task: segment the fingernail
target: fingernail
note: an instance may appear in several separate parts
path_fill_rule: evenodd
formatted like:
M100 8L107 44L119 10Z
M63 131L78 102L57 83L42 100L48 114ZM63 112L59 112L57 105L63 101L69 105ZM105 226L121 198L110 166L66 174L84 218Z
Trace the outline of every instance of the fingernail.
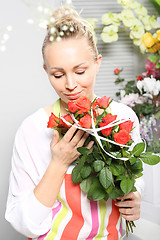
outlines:
M91 141L90 144L91 148L94 144L94 141Z

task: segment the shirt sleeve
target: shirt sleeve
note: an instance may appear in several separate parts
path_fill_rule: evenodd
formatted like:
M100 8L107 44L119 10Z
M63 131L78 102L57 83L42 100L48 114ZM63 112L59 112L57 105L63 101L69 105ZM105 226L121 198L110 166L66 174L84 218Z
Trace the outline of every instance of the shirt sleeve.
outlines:
M6 210L5 217L17 231L26 236L26 237L35 238L46 233L51 227L52 223L52 208L49 208L41 204L36 198L33 192L34 189L42 177L40 172L41 166L37 164L41 157L39 151L37 149L41 147L38 140L39 136L36 127L33 125L31 120L26 120L21 126L17 132L13 149L12 163L12 167L10 175L9 186L9 190Z

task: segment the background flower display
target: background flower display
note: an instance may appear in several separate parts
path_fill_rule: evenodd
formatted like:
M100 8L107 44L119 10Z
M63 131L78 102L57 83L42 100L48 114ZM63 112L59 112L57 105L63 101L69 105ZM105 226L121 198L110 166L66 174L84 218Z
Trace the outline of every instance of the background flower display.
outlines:
M124 69L115 69L114 73L117 77L114 84L121 84L121 90L115 94L119 97L119 101L131 107L135 111L139 118L140 124L141 136L147 141L148 145L148 151L153 151L159 153L160 151L160 93L160 57L157 50L156 55L149 56L146 61L145 67L146 71L139 75L136 80L132 80L127 82L122 78L120 76L120 72Z
M109 43L117 41L119 37L117 32L123 31L127 32L131 40L132 39L133 40L133 44L139 47L141 52L144 53L148 51L144 44L146 33L148 34L148 30L149 31L153 29L158 29L158 25L159 18L157 18L157 20L155 15L150 16L147 10L142 4L137 1L131 0L117 0L117 3L122 5L123 9L121 12L117 13L107 12L108 13L103 14L101 18L103 27L99 29L97 28L95 23L99 21L95 18L91 18L87 20L91 23L95 32L100 31L102 31L100 36L104 43ZM159 1L154 1L154 5L159 12L160 5ZM151 37L153 42L154 42L155 36L149 36ZM148 35L147 38L148 40Z
M114 84L121 84L120 91L116 93L120 101L129 106L135 111L139 118L140 122L141 136L146 140L147 144L147 151L153 151L159 153L160 151L160 126L160 69L160 39L159 18L156 19L155 15L150 16L146 8L141 4L137 1L131 0L118 0L117 3L121 4L123 8L122 12L116 13L108 12L102 15L102 22L103 26L102 29L97 29L95 25L96 25L97 19L88 19L92 25L95 32L102 31L100 36L104 43L111 43L117 41L119 37L118 34L120 31L124 31L128 33L129 37L133 40L133 44L139 47L141 53L146 54L150 53L153 55L147 56L145 64L145 72L138 76L136 80L127 81L119 76L123 69L115 69L114 73L117 77ZM158 0L156 1L150 0L154 5L159 14L160 12L160 3Z

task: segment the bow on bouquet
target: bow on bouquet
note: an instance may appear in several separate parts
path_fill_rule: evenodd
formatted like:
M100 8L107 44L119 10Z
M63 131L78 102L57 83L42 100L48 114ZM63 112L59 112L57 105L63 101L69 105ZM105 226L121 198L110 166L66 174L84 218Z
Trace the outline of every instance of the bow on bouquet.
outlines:
M135 183L135 179L141 177L143 169L142 162L147 164L154 165L160 162L160 157L150 152L144 152L145 148L145 143L141 142L137 144L131 149L130 147L133 142L130 134L133 129L133 122L128 119L117 120L117 115L112 115L110 112L110 99L105 96L101 98L95 98L92 102L85 96L74 101L68 102L68 114L62 117L57 117L52 113L49 119L48 125L47 127L55 129L62 133L65 127L67 129L73 125L78 129L82 129L90 134L83 147L79 147L77 150L81 153L80 157L75 161L77 163L72 172L72 179L73 183L80 183L80 188L87 196L89 200L97 201L102 199L106 200L109 198L116 200L119 196L124 196L131 192L136 191ZM133 233L133 226L135 226L133 221L126 221L126 235L131 230ZM93 146L90 150L85 147L91 140L95 142Z

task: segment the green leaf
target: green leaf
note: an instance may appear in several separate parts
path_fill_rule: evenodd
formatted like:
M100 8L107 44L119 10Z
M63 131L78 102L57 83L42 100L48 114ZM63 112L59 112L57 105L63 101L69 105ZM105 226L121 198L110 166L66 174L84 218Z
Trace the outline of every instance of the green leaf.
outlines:
M111 164L112 160L112 158L108 158L107 156L106 160L106 164L109 165Z
M96 160L100 158L100 154L97 152L93 152L93 156L95 159Z
M77 183L82 181L82 178L80 172L85 162L86 158L85 154L84 156L81 156L79 161L77 165L73 168L72 173L72 179L73 183Z
M141 160L145 163L151 165L155 165L159 163L160 161L160 157L159 156L154 154L150 152L145 152L147 153L142 153L140 156Z
M103 168L105 164L104 162L100 160L97 160L93 162L93 165L95 172L100 172Z
M92 171L91 166L87 165L84 165L81 170L80 173L82 178L87 178L91 173L91 169Z
M106 195L106 191L105 193L104 189L99 187L100 188L98 188L93 192L92 197L93 201L97 201L102 200Z
M156 63L157 59L158 59L157 56L153 55L151 56L148 57L148 58L152 63Z
M90 149L88 149L85 147L78 147L77 150L79 153L86 155L88 154Z
M116 85L120 83L124 82L125 79L123 78L117 78L115 81L115 83Z
M144 175L141 173L137 173L139 174L136 174L134 178L138 178Z
M87 157L87 161L90 163L92 163L95 159L93 156L93 154L89 154Z
M122 157L121 153L117 151L118 152L111 152L109 153L116 157L118 158Z
M117 97L120 96L120 92L116 92L116 95Z
M99 178L100 182L105 189L106 189L111 185L112 181L112 174L110 170L106 167L104 168L100 171Z
M110 165L110 169L113 175L118 176L120 173L119 169L114 165L112 165L114 164Z
M133 87L135 84L135 80L131 80L127 82L126 85L127 88Z
M74 184L82 181L82 179L79 169L78 164L77 167L76 165L72 171L72 180Z
M89 190L92 184L92 177L88 177L88 178L83 180L80 184L80 187L82 191L86 194Z
M134 185L134 180L133 180L129 178L126 179L121 181L120 186L121 189L125 194L126 195L131 192Z
M93 182L88 192L88 195L87 196L89 200L98 201L104 198L107 194L103 188L102 187L99 181L95 176L93 179Z
M125 194L119 189L114 187L109 195L110 198L116 200L117 197L122 196Z
M120 175L116 177L116 181L122 180L126 179L126 176L124 175Z
M131 157L130 159L129 157L129 161L132 166L136 161L138 159L135 157Z
M145 143L143 142L139 142L141 143L136 144L133 149L132 152L134 156L138 156L144 151L145 147Z
M112 163L109 168L110 168L111 171L113 175L117 176L124 173L125 172L125 168L121 165L120 165L117 163Z
M134 174L134 176L138 174L142 173L143 169L143 168L139 169L132 169L132 174Z
M106 191L109 195L114 187L114 185L112 183L106 190Z
M156 68L159 69L160 67L160 63L158 61L156 64Z
M142 161L138 158L137 158L135 163L129 168L132 170L134 170L135 168L135 170L143 168L142 167Z

